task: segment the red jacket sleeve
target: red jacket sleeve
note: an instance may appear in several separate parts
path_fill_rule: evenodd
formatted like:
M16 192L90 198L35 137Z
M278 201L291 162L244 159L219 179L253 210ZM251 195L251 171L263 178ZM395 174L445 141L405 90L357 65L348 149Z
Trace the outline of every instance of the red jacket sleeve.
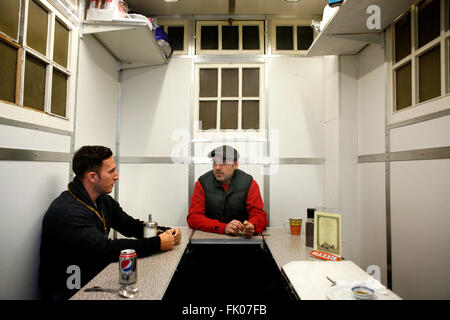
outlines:
M249 216L248 221L255 226L255 233L261 233L266 227L268 223L267 220L267 215L263 208L264 207L260 192L259 186L255 180L253 180L249 188L246 201L247 209Z
M195 185L193 194L191 198L191 203L189 209L189 213L187 217L187 221L190 228L195 229L201 230L207 232L224 233L226 223L222 223L215 219L211 219L205 216L205 198L204 191L199 181L197 181Z

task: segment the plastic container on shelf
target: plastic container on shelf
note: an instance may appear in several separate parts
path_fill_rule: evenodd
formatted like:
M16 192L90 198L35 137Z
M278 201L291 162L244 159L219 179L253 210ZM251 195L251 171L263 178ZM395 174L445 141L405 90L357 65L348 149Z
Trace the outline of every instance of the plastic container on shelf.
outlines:
M128 18L127 12L128 8L126 4L123 0L105 0L102 2L99 0L91 0L90 3L89 8L86 15L86 20L92 20L109 21L119 19L124 19ZM97 3L101 3L100 5Z

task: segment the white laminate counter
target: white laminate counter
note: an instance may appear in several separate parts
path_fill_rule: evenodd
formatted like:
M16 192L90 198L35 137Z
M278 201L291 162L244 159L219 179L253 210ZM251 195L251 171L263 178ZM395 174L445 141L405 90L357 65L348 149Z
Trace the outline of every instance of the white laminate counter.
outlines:
M326 292L331 285L321 272L314 272L314 268L310 269L307 265L318 264L323 267L328 263L313 257L309 254L313 248L305 246L305 235L292 235L286 228L268 228L260 235L247 239L239 235L235 236L205 232L186 228L180 228L182 233L182 241L170 251L158 253L144 258L138 258L138 278L137 285L139 292L134 299L143 300L161 300L165 293L188 244L234 244L238 245L249 244L266 244L277 265L288 281L300 299L326 299ZM119 271L117 262L109 265L73 296L70 300L118 300L123 299L118 294L99 292L84 292L85 288L96 286L107 288L118 288ZM348 273L343 272L339 275L329 273L339 281L345 280L360 281L365 280L369 275L350 261L343 261L342 266L353 264L347 268ZM401 299L389 290L389 295L380 299ZM340 276L343 274L348 274L351 278Z
M176 268L189 242L193 230L188 228L180 228L182 235L181 241L169 251L162 252L143 258L138 258L137 267L138 279L136 285L139 291L134 300L161 300L176 270ZM107 288L119 288L119 273L118 262L110 264L75 294L69 299L74 300L117 300L124 299L117 294L104 292L84 292L84 289L96 286Z

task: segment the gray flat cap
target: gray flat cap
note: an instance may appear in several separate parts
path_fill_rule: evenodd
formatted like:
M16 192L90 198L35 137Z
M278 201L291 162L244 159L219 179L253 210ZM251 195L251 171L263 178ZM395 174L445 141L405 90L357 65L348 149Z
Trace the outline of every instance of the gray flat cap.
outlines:
M208 157L212 158L216 157L220 157L224 160L230 160L237 161L239 158L239 154L237 150L232 147L228 145L224 145L216 148L211 151L208 155Z

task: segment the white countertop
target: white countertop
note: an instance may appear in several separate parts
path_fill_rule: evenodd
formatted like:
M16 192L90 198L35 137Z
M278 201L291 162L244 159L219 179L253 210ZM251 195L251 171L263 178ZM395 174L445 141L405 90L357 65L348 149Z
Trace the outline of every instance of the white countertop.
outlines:
M327 292L332 288L331 283L327 278L328 277L337 282L337 286L343 287L347 287L348 294L340 296L343 299L352 299L350 288L358 282L364 282L370 278L370 275L351 261L340 261L336 262L326 261L319 261L292 261L282 266L282 270L288 279L299 298L303 300L324 300L328 299ZM388 289L386 294L381 294L382 291L375 291L376 296L375 299L382 300L398 300L401 298Z

